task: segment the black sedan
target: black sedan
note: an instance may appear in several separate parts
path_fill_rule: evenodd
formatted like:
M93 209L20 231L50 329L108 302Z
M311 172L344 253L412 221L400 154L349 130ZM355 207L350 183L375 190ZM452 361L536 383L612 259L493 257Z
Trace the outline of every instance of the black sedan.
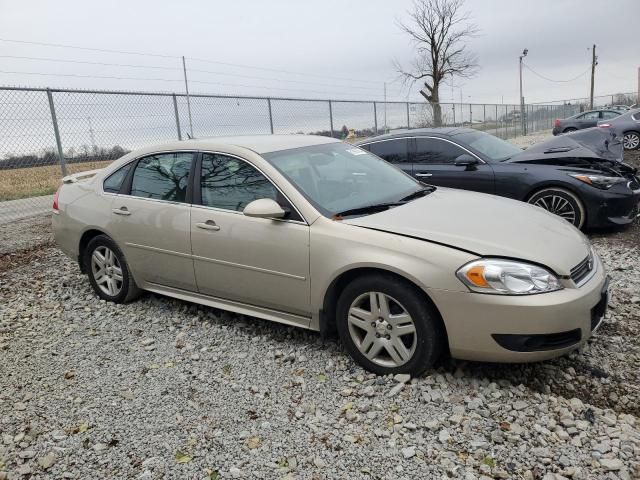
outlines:
M620 139L603 129L593 128L554 138L523 150L496 137L480 131L463 128L435 128L399 131L358 142L359 146L391 162L425 183L498 195L527 202L545 209L564 218L580 229L631 224L637 217L640 198L640 181L636 175L636 169L622 162L623 149Z
M607 109L603 110L594 110L580 113L565 119L555 119L554 126L552 132L555 135L572 132L577 130L594 127L601 121L610 120L624 113L623 111L614 109Z

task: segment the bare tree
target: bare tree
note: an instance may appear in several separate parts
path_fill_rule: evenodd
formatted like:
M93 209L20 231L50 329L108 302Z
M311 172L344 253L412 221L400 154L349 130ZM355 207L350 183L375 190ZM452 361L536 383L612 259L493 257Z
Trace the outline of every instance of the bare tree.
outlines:
M439 103L439 93L441 85L447 77L461 77L468 78L474 76L478 70L477 57L467 49L466 43L478 33L478 27L471 23L469 13L461 11L465 0L414 0L413 10L408 12L411 20L409 23L399 23L400 28L410 36L417 47L418 56L408 69L404 69L397 61L395 66L406 82L413 84L418 81L423 83L420 93L433 107L433 121L436 126L442 125L442 112Z

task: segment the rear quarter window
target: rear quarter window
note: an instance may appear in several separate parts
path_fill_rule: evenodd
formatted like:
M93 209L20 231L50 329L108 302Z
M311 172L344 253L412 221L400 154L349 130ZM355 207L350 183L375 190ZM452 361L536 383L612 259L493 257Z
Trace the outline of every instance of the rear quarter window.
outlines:
M103 191L111 193L117 193L119 192L123 182L127 175L131 167L132 163L130 163L122 167L105 179L103 186Z

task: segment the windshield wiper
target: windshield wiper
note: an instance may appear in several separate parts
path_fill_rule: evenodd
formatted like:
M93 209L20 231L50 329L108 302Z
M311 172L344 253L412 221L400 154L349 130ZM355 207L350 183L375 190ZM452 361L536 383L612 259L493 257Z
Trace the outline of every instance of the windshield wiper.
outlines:
M351 209L336 213L333 217L341 217L364 214L369 213L375 213L383 211L393 207L400 206L406 202L392 202L390 203L381 203L368 205Z
M429 194L436 190L436 186L428 186L415 191L408 195L400 199L399 202L407 202L409 201Z

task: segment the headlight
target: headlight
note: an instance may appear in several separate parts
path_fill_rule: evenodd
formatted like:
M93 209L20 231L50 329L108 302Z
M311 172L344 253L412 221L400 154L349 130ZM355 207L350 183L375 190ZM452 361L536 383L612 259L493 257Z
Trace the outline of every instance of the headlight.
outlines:
M473 292L492 294L524 295L555 291L563 288L555 275L543 268L533 265L521 262L497 259L481 259L469 263L460 268L456 273L457 277Z
M624 177L599 175L570 174L570 176L595 187L603 189L609 189L614 185L619 183L623 183L627 181Z

